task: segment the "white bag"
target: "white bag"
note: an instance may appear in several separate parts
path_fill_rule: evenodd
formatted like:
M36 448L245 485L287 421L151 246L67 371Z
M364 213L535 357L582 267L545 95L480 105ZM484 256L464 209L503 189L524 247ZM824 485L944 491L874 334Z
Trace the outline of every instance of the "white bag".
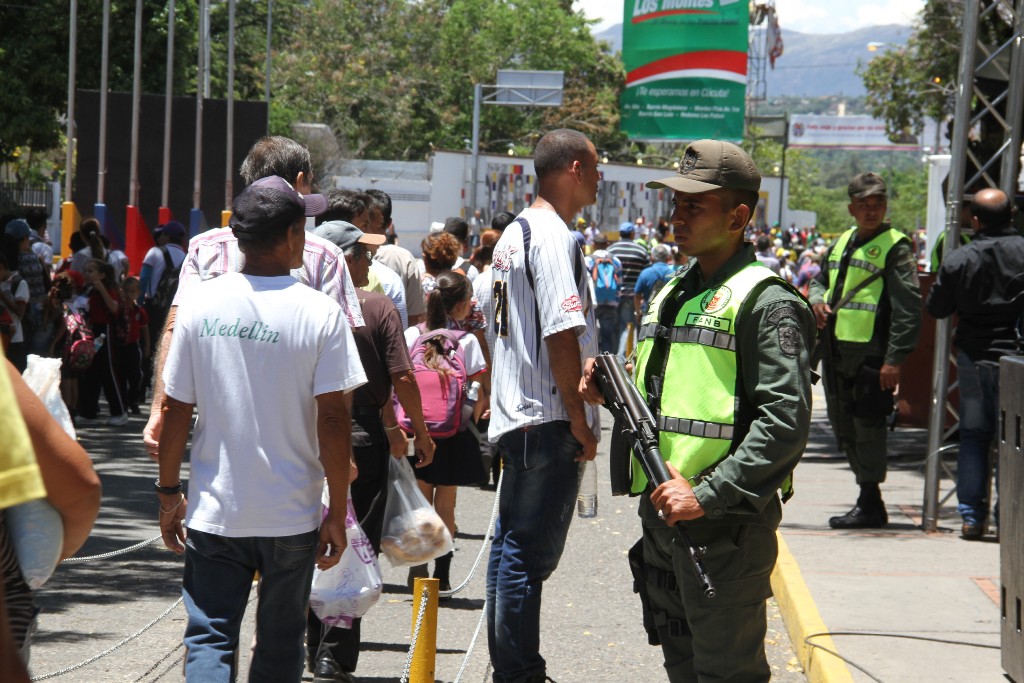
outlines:
M62 547L64 530L62 520L56 509L47 500L34 500L10 508L5 513L8 531L25 582L34 590L43 586L56 568ZM39 397L50 413L71 437L75 439L75 431L59 390L61 360L29 355L27 368L23 374L24 381Z
M62 361L58 358L45 358L33 354L28 356L27 366L22 376L25 382L41 400L50 414L61 426L72 439L76 439L76 432L69 412L60 393L60 372Z
M453 550L454 545L450 532L432 506L428 503L417 485L413 470L407 459L391 457L389 463L388 496L384 514L381 550L393 566L416 565L430 561Z
M351 628L352 620L363 616L380 598L383 582L376 555L369 540L359 525L349 497L346 520L347 546L337 565L323 571L318 568L314 570L309 603L317 617L327 626L346 628Z

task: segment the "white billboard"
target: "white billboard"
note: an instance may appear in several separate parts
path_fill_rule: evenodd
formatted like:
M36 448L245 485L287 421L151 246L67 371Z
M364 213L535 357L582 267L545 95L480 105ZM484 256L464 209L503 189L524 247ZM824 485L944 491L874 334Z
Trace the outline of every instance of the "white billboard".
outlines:
M936 136L936 122L928 120L920 137L909 136L897 143L890 141L886 132L885 122L867 115L845 116L817 115L790 115L788 143L791 148L815 148L824 147L869 150L901 150L912 151L935 146ZM944 147L947 143L943 140L940 145Z

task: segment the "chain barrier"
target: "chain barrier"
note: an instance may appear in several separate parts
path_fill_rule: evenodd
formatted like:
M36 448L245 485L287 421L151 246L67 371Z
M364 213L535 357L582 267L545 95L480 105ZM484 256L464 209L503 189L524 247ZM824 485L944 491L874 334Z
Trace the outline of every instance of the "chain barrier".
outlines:
M408 683L408 679L415 650L417 644L422 622L428 602L427 587L421 583L422 593L418 612L409 649L401 678L399 683Z
M158 668L161 664L180 650L184 648L184 643L182 642L156 662L148 669L135 679L134 683L139 683ZM181 654L169 665L173 667L185 654ZM166 671L155 678L154 680L158 680L166 674Z
M118 643L80 663L43 675L32 677L31 681L41 681L61 676L84 667L112 653L143 634L167 616L183 601L179 598L155 619L138 631L128 636ZM502 469L497 485L497 489L485 538L474 562L467 576L459 585L448 591L439 591L439 597L449 597L463 591L473 579L486 552L492 541L500 503L500 488L505 473ZM158 536L119 550L91 556L69 558L59 563L72 565L107 559L126 554L150 545L163 538ZM407 683L413 657L427 603L425 591L422 597L412 638L401 680L402 683ZM474 633L454 682L459 683L465 671L478 639L486 614L486 599ZM164 661L184 645L180 645L156 662L135 681L140 681L150 674ZM485 676L490 673L491 665L488 660Z
M30 678L31 682L45 680L63 675L84 667L112 653L133 640L137 638L154 626L163 619L183 601L183 598L179 598L159 616L135 633L128 636L116 644L94 656L78 664L64 668L54 672Z
M501 480L502 481L504 474L504 470L502 469L498 480L494 502L492 508L492 512L481 548L465 580L451 590L439 592L439 597L450 597L460 592L465 589L474 577L477 570L493 538L494 530L499 509Z
M81 557L76 557L68 558L60 562L61 565L71 565L106 559L129 553L152 544L157 541L161 540L162 536L158 535L150 539L136 544L123 549L97 555Z

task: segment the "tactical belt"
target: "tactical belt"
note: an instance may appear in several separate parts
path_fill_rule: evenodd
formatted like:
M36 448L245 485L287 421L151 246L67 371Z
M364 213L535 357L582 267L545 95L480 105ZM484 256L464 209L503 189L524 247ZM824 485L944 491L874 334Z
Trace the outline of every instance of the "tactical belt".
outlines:
M651 337L660 337L668 340L673 343L691 343L736 352L736 341L734 335L701 327L690 326L676 327L670 329L656 323L648 323L641 328L639 338L641 340Z
M659 431L683 434L699 437L732 440L734 432L734 425L663 416L659 416L658 421Z

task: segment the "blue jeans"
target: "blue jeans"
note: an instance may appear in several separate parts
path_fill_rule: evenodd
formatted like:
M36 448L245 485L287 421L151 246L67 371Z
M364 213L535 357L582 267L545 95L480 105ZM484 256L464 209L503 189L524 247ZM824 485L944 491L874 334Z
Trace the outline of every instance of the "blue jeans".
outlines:
M186 680L206 683L234 681L234 658L238 646L240 626L249 596L255 571L260 571L261 583L256 619L256 644L250 668L249 682L286 683L300 681L303 672L306 611L318 542L318 530L292 536L231 538L189 529L187 533L183 590L188 619L184 640L187 651L185 667Z
M600 352L606 352L616 354L618 350L620 331L619 314L617 305L598 305L596 309L596 317L599 327L599 348Z
M636 323L635 316L635 310L633 296L632 292L627 295L623 294L620 298L618 306L619 326L619 331L618 355L622 357L626 357L628 326ZM634 348L636 343L636 336L634 336Z
M545 673L545 661L539 652L539 630L542 584L556 568L563 550L578 493L579 465L574 459L581 452L581 445L571 434L568 421L554 421L522 430L505 433L498 441L504 462L504 477L500 491L500 510L489 560L486 591L486 605L489 653L494 670L493 683L518 683Z
M960 446L958 459L957 480L958 510L965 523L981 524L987 520L989 508L989 455L991 443L997 429L999 408L999 366L974 363L963 351L958 351L957 356L960 402ZM998 518L998 505L995 512Z

